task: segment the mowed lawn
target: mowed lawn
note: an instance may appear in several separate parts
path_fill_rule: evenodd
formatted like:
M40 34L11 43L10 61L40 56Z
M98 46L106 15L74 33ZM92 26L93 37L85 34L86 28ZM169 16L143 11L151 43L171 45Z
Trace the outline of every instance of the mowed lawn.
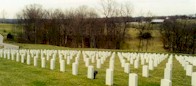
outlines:
M96 64L90 64L94 66L95 70L98 70L98 74L96 78L97 79L92 80L88 79L87 76L87 69L83 60L82 55L81 55L79 63L79 68L78 73L80 73L76 76L72 75L72 71L71 64L69 65L66 64L65 68L66 72L60 72L59 69L59 65L58 60L57 58L55 70L50 70L49 67L49 61L46 62L47 65L45 69L41 68L40 59L38 62L38 66L36 67L33 66L33 59L31 59L31 65L27 65L26 63L22 63L5 59L4 58L0 58L0 86L105 86L105 79L106 69L109 68L109 57L102 66L101 69L96 69ZM157 68L156 68L152 71L150 71L150 76L151 77L147 78L142 77L142 66L140 65L139 69L134 69L133 65L131 65L131 73L137 73L139 77L139 86L160 86L160 81L164 76L164 70L166 63L169 59L165 59L159 64ZM172 74L173 72L172 79L172 86L191 86L191 77L189 77L185 75L185 71L176 59L174 57L173 62L173 69ZM124 73L124 69L121 67L119 59L117 55L116 56L115 60L114 77L114 86L128 86L128 74ZM18 45L22 48L29 49L59 49L84 50L82 49L78 49L74 48L74 49L70 48L60 47L49 45L43 45L23 44L16 44ZM96 49L83 49L86 50L98 50ZM72 58L71 63L74 62L74 58L73 60ZM194 66L194 71L196 71L196 69ZM112 51L116 53L116 50Z

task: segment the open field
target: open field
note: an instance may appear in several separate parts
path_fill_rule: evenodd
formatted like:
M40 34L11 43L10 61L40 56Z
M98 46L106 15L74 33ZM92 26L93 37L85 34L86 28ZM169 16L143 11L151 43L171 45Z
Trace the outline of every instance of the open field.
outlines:
M40 59L38 62L38 66L36 67L33 66L33 59L31 59L31 65L27 65L26 63L21 63L14 61L8 60L4 58L0 58L0 85L3 86L55 86L104 86L105 84L105 76L106 70L109 66L109 59L106 59L106 60L102 66L102 69L97 69L95 63L89 63L94 66L96 70L98 70L98 74L96 78L97 79L91 80L86 77L87 73L87 67L86 67L81 55L80 57L78 71L79 74L76 76L72 75L71 70L72 72L72 68L70 63L70 65L65 65L65 71L64 73L59 71L59 64L57 59L55 70L50 70L49 67L49 61L46 62L47 65L45 69L42 69L40 65ZM146 78L142 77L142 67L140 64L139 69L134 69L133 65L130 66L131 73L137 73L139 77L138 82L139 82L139 86L160 86L160 80L163 78L165 65L168 60L169 59L165 59L152 71L150 71L150 77ZM190 86L191 78L192 77L186 76L185 71L178 61L174 58L173 61L173 69L172 82L172 86ZM118 57L117 54L115 58L114 79L114 86L128 86L128 74L124 73L124 69L119 65L121 65ZM65 49L69 49L67 48L48 45L43 45L23 44L17 44L23 47L21 48L36 49ZM194 67L194 71L196 71L196 67ZM71 63L74 61L75 60L71 60ZM77 48L72 50L78 50ZM83 50L89 50L90 49L85 49ZM78 49L81 50L83 49Z
M156 30L150 30L151 33L153 38L150 40L149 39L149 43L148 47L147 52L167 52L167 51L163 49L163 45L161 40L160 37L161 37L160 33L158 29L154 29ZM139 41L138 37L137 39L139 32L138 30L134 28L130 28L128 33L130 34L131 39L126 41L122 48L124 49L128 49L132 51L138 51ZM143 51L144 52L146 52L146 47L144 44ZM146 42L145 39L144 41Z
M12 24L1 24L0 22L0 34L2 34L5 38L7 35L7 34L12 32L14 27L14 25Z
M11 33L12 35L16 36L16 34L21 32L23 30L20 28L15 24L8 24L0 23L0 34L4 36L5 41L7 41L6 38L7 38L7 34Z

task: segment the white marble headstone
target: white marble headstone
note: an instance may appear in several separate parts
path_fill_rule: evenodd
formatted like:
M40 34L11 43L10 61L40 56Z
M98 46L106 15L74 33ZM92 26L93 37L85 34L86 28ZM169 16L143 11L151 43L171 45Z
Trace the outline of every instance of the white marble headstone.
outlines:
M88 66L87 77L87 78L92 79L94 78L94 67L92 66Z
M172 82L170 80L166 79L161 79L161 85L159 86L172 86Z
M106 85L110 85L109 86L113 85L113 70L111 69L107 69L106 72Z
M129 83L128 81L129 86L138 86L138 75L134 73L130 73L129 76Z
M142 69L142 76L145 77L149 77L149 70L147 65L144 65Z
M196 72L193 72L192 75L191 80L191 84L192 86L196 86Z
M72 63L72 73L73 75L77 75L78 73L78 64L76 63Z

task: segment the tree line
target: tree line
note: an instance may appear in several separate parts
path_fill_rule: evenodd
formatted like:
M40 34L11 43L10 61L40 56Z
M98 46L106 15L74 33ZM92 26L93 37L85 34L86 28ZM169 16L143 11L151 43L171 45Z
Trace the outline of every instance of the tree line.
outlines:
M131 4L126 2L124 3L118 3L113 0L101 0L100 7L101 5L101 10L97 10L86 6L81 6L75 9L68 9L64 10L60 9L49 10L42 8L42 5L34 4L26 6L21 12L17 14L18 22L19 27L22 27L22 31L18 35L17 41L21 43L47 44L67 47L84 48L97 48L116 49L120 49L122 44L124 43L127 38L129 38L128 28L130 28L130 20L134 20L131 17L133 12L133 8ZM160 32L162 36L161 39L162 40L164 49L172 52L183 53L190 53L194 54L196 51L196 22L185 20L169 19L162 24L157 26L160 28ZM148 18L147 16L148 23L143 24L143 16L140 20L136 27L139 32L138 36L139 42L138 51L147 51L148 49L149 43L153 37L152 36L150 30L155 29L154 25L150 24L150 20L154 17L149 13Z
M196 21L192 21L187 19L188 20L168 20L163 23L160 31L162 35L162 40L164 48L168 50L169 51L171 51L177 53L182 53L195 54L196 52Z
M116 49L120 49L121 43L125 40L126 32L128 27L128 23L127 19L131 16L132 12L131 10L132 8L127 3L119 4L112 0L102 0L101 4L100 4L102 8L101 15L94 9L86 6L81 6L75 9L71 9L64 11L60 9L50 10L43 9L41 5L35 4L29 5L24 8L21 12L17 14L18 22L19 25L22 26L22 31L23 32L18 35L18 42L24 43L47 44L61 46L69 47L92 48L99 48Z

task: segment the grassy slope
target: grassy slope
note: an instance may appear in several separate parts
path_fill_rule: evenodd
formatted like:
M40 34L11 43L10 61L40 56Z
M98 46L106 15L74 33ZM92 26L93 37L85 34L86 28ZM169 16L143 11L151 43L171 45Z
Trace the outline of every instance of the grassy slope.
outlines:
M93 80L89 80L86 76L87 72L87 68L86 68L82 58L80 60L79 71L79 75L74 77L71 73L71 65L66 65L66 72L64 73L59 72L59 65L56 61L56 69L53 71L49 70L49 61L47 61L47 68L43 70L40 66L40 60L38 63L39 67L34 67L32 63L34 59L31 59L31 65L24 64L2 58L0 58L0 86L22 86L52 86L56 85L57 86L104 86L105 84L105 71L109 66L109 59L107 59L101 69L95 69L99 71L97 78L97 79ZM154 71L150 71L150 77L148 78L143 78L142 75L142 66L139 67L139 69L134 69L132 64L131 67L131 72L133 73L137 73L139 77L139 86L159 86L161 78L163 78L163 73L167 59L160 64L158 66ZM173 86L190 86L190 77L185 76L185 72L182 68L182 67L176 59L174 59L173 77L172 82L173 80ZM128 74L127 74L123 72L123 68L120 67L120 63L118 57L116 57L115 60L114 82L114 86L127 86L128 84ZM29 48L32 46L31 48L40 49L67 49L67 48L48 45L40 45L26 44L22 44L20 45L24 47L22 48ZM91 64L94 65L95 67L95 64ZM195 68L194 71L196 71Z
M12 29L14 25L10 24L1 24L0 22L0 34L2 34L5 38L6 36L9 32L12 32Z
M4 36L4 41L7 41L6 37L7 39L7 34L10 33L13 35L14 35L14 39L16 38L15 35L18 35L15 33L19 33L22 32L21 26L20 28L18 27L16 26L18 25L12 24L8 24L0 23L0 34Z
M147 51L150 52L167 52L163 49L163 45L160 38L159 30L151 30L151 32L153 37L154 38L150 40L149 43ZM128 39L125 43L127 44L124 44L123 48L126 49L128 48L129 49L132 51L138 51L139 41L139 39L137 37L139 33L140 32L136 29L134 28L130 28L128 33L130 34L131 38L129 41ZM144 45L143 51L146 51L146 47ZM146 42L145 40L144 42Z

